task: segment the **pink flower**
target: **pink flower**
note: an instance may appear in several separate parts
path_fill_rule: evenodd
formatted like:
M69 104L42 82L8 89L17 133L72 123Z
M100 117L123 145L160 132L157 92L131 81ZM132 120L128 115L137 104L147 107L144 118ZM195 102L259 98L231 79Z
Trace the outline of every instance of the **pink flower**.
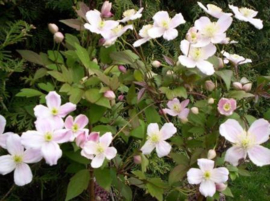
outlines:
M105 159L105 158L109 160L113 159L116 155L117 154L117 150L113 147L109 147L113 139L112 134L113 133L107 132L98 139L98 141L90 141L86 142L83 148L83 150L88 156L91 155L92 155L92 160L91 165L93 168L97 168L101 167Z
M105 18L109 18L113 16L112 12L111 14L112 3L108 2L110 1L105 1L102 6L101 11L101 16Z
M147 132L147 136L148 134L147 140L141 149L142 153L145 154L150 154L156 147L156 150L158 157L162 157L167 155L170 153L171 149L171 145L168 142L164 141L172 137L177 131L177 130L172 123L165 123L161 129L160 131L157 123L152 123L148 125Z
M85 130L87 130L87 134L88 133L88 129L85 129L84 128L88 123L89 122L88 118L84 115L81 114L81 115L76 116L75 121L72 116L68 116L65 120L65 127L68 131L67 135L70 135L70 141L72 141L81 133L85 132Z
M79 134L76 138L76 141L75 139L77 146L78 146L82 148L83 148L86 142L91 141L98 142L99 140L99 132L91 132L89 135L88 130L84 132Z
M24 147L22 146L20 137L16 134L12 135L7 138L7 150L9 153L9 155L5 155L0 157L0 174L5 175L15 170L14 173L14 180L15 184L19 186L23 186L30 183L32 180L33 176L30 168L28 164L29 163L34 163L39 162L42 158L42 154L41 156L40 150L30 149L24 150Z
M214 168L214 161L207 159L198 159L198 165L200 169L196 168L191 168L187 173L187 178L189 183L192 184L200 184L199 190L205 197L209 196L211 197L215 194L216 190L216 186L215 184L223 183L227 181L228 179L229 171L224 167Z
M6 144L7 139L10 135L14 135L14 133L12 132L8 132L4 133L5 128L6 124L6 120L1 114L0 117L0 147L7 149Z
M234 111L235 110L237 105L236 100L231 98L232 99L222 98L221 98L218 103L218 109L219 113L223 115L228 116L232 115Z
M69 113L75 110L76 109L76 105L72 103L69 102L61 106L61 97L54 91L52 91L45 97L46 101L47 107L46 107L42 105L37 105L34 109L35 117L36 115L37 119L43 119L43 118L47 119L47 118L52 120L57 128L62 128L64 124L64 122L62 118L66 116Z
M221 124L219 130L220 134L234 145L226 151L225 160L235 166L239 164L239 159L244 159L248 156L253 163L258 166L262 166L270 164L270 150L260 145L265 142L268 141L269 137L270 129L270 125L267 121L263 119L259 119L253 122L248 131L245 131L237 121L233 119L228 119L225 123Z
M40 149L42 154L45 159L47 164L51 165L56 165L59 158L61 158L62 154L62 150L60 149L59 144L60 143L68 142L70 140L70 136L67 134L68 130L64 129L55 129L55 124L51 122L52 121L47 119L43 119L41 120L37 120L36 123L36 130L30 131L25 132L22 134L21 141L24 146L28 148Z
M172 99L174 100L168 101L167 105L169 109L163 109L163 112L172 116L177 116L181 119L186 119L189 113L189 109L187 108L186 108L189 103L189 100L187 99L181 102L176 98Z

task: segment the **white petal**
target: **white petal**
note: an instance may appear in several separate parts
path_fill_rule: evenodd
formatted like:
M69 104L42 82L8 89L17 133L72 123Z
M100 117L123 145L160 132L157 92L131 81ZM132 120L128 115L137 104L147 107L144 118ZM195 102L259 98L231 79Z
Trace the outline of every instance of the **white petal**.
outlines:
M146 141L142 148L141 149L142 153L145 154L150 154L153 150L155 147L155 145L149 141Z
M268 149L264 147L259 145L256 145L254 146L248 150L248 155L250 159L255 165L260 166L269 165L270 163L270 149Z
M5 175L11 172L15 169L16 165L16 163L14 161L13 157L10 155L4 155L6 156L1 156L0 159L0 174Z
M32 172L30 168L27 164L23 163L22 163L18 165L17 166L14 172L14 181L17 186L23 186L30 183L31 182L33 177Z
M1 114L0 116L0 135L3 134L6 124L6 120Z
M116 155L117 154L117 150L113 147L108 147L105 152L105 157L109 160L113 159Z
M159 127L157 123L150 123L147 128L147 135L149 136L153 136L151 135L155 134L159 133Z
M215 71L213 66L214 65L207 61L199 61L201 62L197 62L197 66L199 70L203 73L207 75L213 75Z
M164 21L169 21L170 19L168 12L164 11L161 11L157 12L153 17L153 21L154 19L155 23L159 24L163 22Z
M262 20L258 19L250 19L250 21L248 21L258 29L262 29L263 28L263 24Z
M24 153L23 160L23 162L28 163L36 163L40 161L43 157L40 149L35 149L29 148L31 149L27 149Z
M215 54L217 49L216 50L216 46L212 44L210 44L208 45L203 48L205 57L203 58L206 59L207 59Z
M28 132L24 132L21 137L21 142L25 147L30 148L41 148L41 147L45 141L44 135L36 131L26 131Z
M49 108L42 105L37 105L36 107L35 105L34 112L35 116L39 118L45 118L50 116L51 114Z
M226 161L233 165L233 166L237 166L239 164L239 160L245 158L246 153L244 149L240 147L234 146L230 148L229 148L226 153L225 156L225 161Z
M0 147L1 147L5 149L7 148L7 138L11 135L15 135L15 133L10 132L6 132L8 133L0 134Z
M214 167L214 161L207 159L198 159L198 165L203 172L212 170Z
M185 40L182 40L180 44L180 48L182 52L185 56L187 56L190 48L190 45L189 41Z
M113 137L112 138L112 133L110 132L108 132L106 133L99 138L100 143L101 143L107 147L109 147L110 143L111 144Z
M227 31L227 30L230 26L232 23L233 19L229 16L224 16L220 18L219 19L217 22L218 27L219 25L219 33L223 33L223 32Z
M228 119L226 122L220 125L219 131L222 136L226 138L226 140L231 141L229 142L235 143L239 142L239 140L238 136L245 132L244 131L240 124L235 120L233 119Z
M165 140L166 140L172 137L177 131L176 127L171 123L165 123L162 127L160 131L162 139Z
M248 133L253 134L251 135L255 136L256 142L257 144L261 144L265 142L269 139L270 129L270 125L267 120L261 119L257 119L259 120L254 121L248 131Z
M216 183L223 183L227 181L228 179L229 172L227 168L222 167L218 168L213 169L213 171L211 173L211 180L215 182Z
M20 155L24 153L24 148L21 143L21 139L19 135L15 134L14 135L10 135L7 139L7 148L8 152L12 155Z
M105 159L105 155L103 154L95 156L91 163L91 165L93 168L97 168L101 167Z
M199 19L195 21L195 26L198 30L202 30L206 27L205 26L212 22L210 20L208 17L202 17L200 18Z
M96 154L96 149L97 143L92 141L87 141L89 142L86 142L83 148L84 152L90 155Z
M181 24L184 24L186 22L183 17L181 13L177 14L172 18L170 25L170 28L175 28Z
M199 190L203 196L204 195L205 197L209 197L207 196L212 197L215 193L216 191L216 187L214 182L210 180L205 180L207 181L203 181L200 185Z
M168 29L170 30L166 30L164 33L163 38L169 41L175 39L178 35L178 31L175 29Z
M58 143L63 143L71 141L72 138L74 141L73 133L71 132L67 129L60 129L55 131L54 130L53 137L53 141L57 142Z
M160 37L164 34L165 30L164 28L158 27L154 27L148 30L148 35L152 38L156 38Z
M188 57L186 56L181 55L181 56L178 57L178 60L182 65L187 67L188 68L194 68L196 66L196 62Z
M170 153L171 149L171 146L168 142L164 141L160 141L156 146L156 151L159 158L160 156L160 158L164 156L166 156Z
M87 12L86 15L87 21L92 25L98 25L98 24L101 20L100 12L96 10L91 10Z
M202 182L203 178L203 172L199 169L195 168L191 168L187 173L187 177L189 184L198 184Z
M50 166L55 165L56 165L59 158L61 158L62 154L62 151L59 146L56 142L51 141L44 144L43 145L41 149L42 154L46 161L46 163L50 165Z
M61 99L60 95L55 92L56 91L50 91L52 92L48 92L50 93L45 97L47 106L49 107L47 108L53 109L51 108L56 108L56 109L60 107L61 103Z
M81 155L84 157L92 160L94 157L94 156L95 155L86 153L84 149L81 150Z
M231 5L229 5L229 8L234 12L235 16L235 18L236 18L243 21L247 21L247 18L242 15L239 11L238 7Z
M215 44L220 43L222 43L225 39L226 41L226 33L221 33L223 34L218 34L214 36L211 38L211 42Z
M152 38L144 38L140 39L134 42L133 45L134 47L138 47L150 40Z

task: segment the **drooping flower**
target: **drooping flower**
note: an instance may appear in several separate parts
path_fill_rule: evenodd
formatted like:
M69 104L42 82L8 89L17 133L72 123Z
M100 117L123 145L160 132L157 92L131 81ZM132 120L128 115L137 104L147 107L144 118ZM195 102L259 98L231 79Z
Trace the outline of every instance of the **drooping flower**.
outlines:
M113 147L109 147L113 139L112 134L113 133L108 132L106 133L100 137L99 137L98 141L90 141L86 142L83 148L84 154L85 152L88 156L91 155L92 155L92 160L91 165L93 168L97 168L101 167L105 159L105 158L109 160L113 159L116 155L117 154L117 150Z
M103 35L103 36L105 40L105 43L104 41L103 46L108 47L114 44L118 38L122 36L126 31L130 29L131 30L133 30L133 26L132 25L128 25L123 27L122 25L119 25L117 26L106 33L105 31Z
M162 157L167 155L169 154L171 150L171 146L166 140L172 137L177 131L177 130L173 124L171 123L165 123L159 131L159 127L157 123L152 123L148 125L147 132L147 140L141 149L142 153L145 154L150 154L156 147L156 150L158 157Z
M177 14L172 18L170 18L168 12L164 11L159 11L153 16L154 24L153 28L151 28L148 32L149 36L152 38L157 38L163 36L163 38L169 41L174 39L178 36L178 32L175 28L181 24L183 24L186 22L183 17L181 13Z
M127 10L123 13L123 17L125 17L121 20L119 20L119 22L123 22L123 23L128 21L132 21L138 19L142 17L142 14L141 14L144 8L140 8L137 12L135 9L131 9Z
M12 132L8 132L4 133L5 128L6 124L6 120L1 114L0 116L0 147L7 149L5 148L7 148L6 145L7 139L9 136L15 134Z
M215 5L211 4L207 4L207 9L201 2L197 2L200 7L207 13L212 16L216 18L220 18L224 16L232 16L232 14L230 13L224 13L221 8Z
M224 63L228 63L230 61L232 64L237 66L240 65L247 63L251 63L252 61L251 59L247 59L243 57L236 54L229 54L228 52L224 51L221 52L223 55L224 56L227 58L224 61Z
M89 30L93 33L100 34L103 36L107 34L109 31L113 29L119 25L119 22L111 20L105 20L101 18L101 14L99 11L95 10L91 10L87 12L86 15L87 21L90 23L86 23L85 22L84 27Z
M84 132L87 132L88 134L88 129L85 129L85 127L88 123L89 122L88 118L84 115L81 114L76 117L74 121L74 118L72 116L68 116L65 120L65 128L69 131L66 134L70 136L70 141L74 141L75 138L80 134Z
M187 99L181 102L176 98L172 99L174 100L168 101L167 106L169 107L163 110L164 113L173 116L178 116L178 118L182 119L186 119L188 115L190 110L187 108L186 108L189 103L189 99Z
M254 18L258 13L257 11L244 7L243 8L239 8L235 6L231 5L229 5L229 8L234 12L235 16L238 20L248 22L250 23L258 29L262 29L263 27L263 21L259 19L255 18Z
M218 103L218 109L219 113L223 115L228 116L232 115L235 110L237 106L237 104L236 100L232 98L230 99L225 98L221 98Z
M234 145L226 151L225 160L235 166L239 164L239 159L244 159L248 156L253 163L258 166L262 166L270 164L270 150L260 145L269 140L270 129L270 125L267 121L263 119L259 119L253 122L248 131L244 130L241 126L236 120L232 119L228 119L225 123L221 124L219 130L220 134L224 137L230 142Z
M47 118L52 120L57 128L62 128L64 124L64 122L62 118L66 116L69 113L75 110L76 109L76 105L69 102L65 104L61 105L61 97L54 91L52 91L45 97L46 101L47 107L46 107L42 105L37 105L34 109L35 116L39 119Z
M204 47L194 47L186 40L182 40L181 43L180 48L182 52L184 55L179 56L178 59L180 63L188 68L192 68L196 67L203 73L207 75L213 75L215 71L213 66L210 62L206 61L208 58L214 55L216 51L216 47L212 44L211 43Z
M28 131L23 133L21 139L22 144L27 148L29 148L40 149L42 155L45 159L46 163L50 165L50 166L55 165L56 165L59 158L61 158L62 154L62 150L60 148L59 143L62 143L70 141L70 135L67 134L68 130L66 129L56 129L54 125L56 124L50 121L52 120L46 119L42 119L35 122L36 130Z
M206 197L210 196L211 197L215 194L216 190L216 184L227 182L229 173L228 169L224 167L214 168L214 161L207 159L198 159L198 165L200 169L196 168L191 168L187 173L187 178L189 183L192 184L200 184L199 190L201 194L205 196Z
M217 44L222 42L226 37L226 31L230 26L232 22L232 18L229 16L224 16L220 18L219 18L217 22L211 22L209 18L207 17L202 17L195 21L195 26L198 30L201 35L201 37L199 41L195 44L192 44L197 47L202 47L207 45L210 43Z
M113 16L112 12L111 14L112 3L108 2L110 1L105 1L102 6L101 11L101 16L105 18L109 18Z
M142 38L134 42L133 46L136 47L138 47L150 40L152 39L148 33L148 31L154 26L149 24L148 25L144 25L140 31L139 30L139 34Z
M7 150L9 153L9 155L5 155L0 157L0 174L5 175L13 171L14 169L14 181L17 186L23 186L30 183L31 182L33 177L32 172L28 164L29 163L34 163L39 162L42 158L42 154L41 156L40 150L30 149L24 150L24 147L22 146L20 137L16 134L12 135L10 135L7 139Z

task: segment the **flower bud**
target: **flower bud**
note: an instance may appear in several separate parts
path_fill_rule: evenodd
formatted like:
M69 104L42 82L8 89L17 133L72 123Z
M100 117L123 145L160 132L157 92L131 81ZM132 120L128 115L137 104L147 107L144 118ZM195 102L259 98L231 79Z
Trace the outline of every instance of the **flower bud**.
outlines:
M134 158L134 163L137 164L141 164L142 160L140 155L138 155L134 156L133 160Z
M227 184L221 183L215 183L216 189L216 190L220 192L224 191L227 187Z
M96 196L96 201L102 201L101 197L100 196Z
M162 64L158 61L156 60L152 62L152 66L156 68L160 67L161 65Z
M242 84L239 82L233 82L233 87L236 89L241 90L242 88Z
M208 100L208 104L212 104L216 101L212 98L209 98Z
M118 65L118 70L123 73L126 73L127 70L126 69L124 66L120 65L119 67Z
M107 41L103 38L99 39L99 43L98 41L99 46L103 46L105 43Z
M98 61L95 57L92 61L97 64L98 64Z
M220 58L218 58L219 64L219 68L223 68L224 66L224 61Z
M112 3L108 2L110 1L105 1L102 6L101 11L101 16L105 18L109 18L113 16L112 12L111 14Z
M111 90L109 90L104 93L104 97L110 100L114 100L116 98L115 93Z
M247 92L251 90L252 86L252 83L248 83L243 86L243 90Z
M182 118L180 119L183 124L187 123L188 121L188 119L186 118Z
M48 28L51 33L54 34L57 32L58 32L59 29L57 25L52 23L50 23L49 25L48 23Z
M173 75L174 73L174 71L170 70L169 70L165 73L168 75Z
M210 91L214 90L216 86L215 85L211 80L208 80L205 82L205 86L208 91Z
M122 94L118 96L118 101L123 101L124 99L124 94L123 96Z
M54 41L57 43L61 43L63 41L64 37L64 35L60 32L56 32L54 35Z
M197 107L193 107L192 106L191 111L193 114L198 114L199 113L199 109Z
M215 158L216 156L216 151L213 149L209 150L208 153L207 158L211 160Z

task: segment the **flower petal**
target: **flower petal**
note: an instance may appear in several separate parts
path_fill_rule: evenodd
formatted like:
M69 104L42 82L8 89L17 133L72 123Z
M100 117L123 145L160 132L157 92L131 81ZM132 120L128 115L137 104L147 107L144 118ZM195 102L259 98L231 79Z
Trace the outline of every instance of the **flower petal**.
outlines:
M22 144L21 143L21 139L19 135L15 134L14 135L10 135L7 139L7 148L8 152L12 155L20 155L24 153L24 148Z
M52 132L54 130L54 126L52 125L56 122L53 122L51 118L50 119L40 118L36 121L35 122L35 126L38 132L43 133Z
M207 159L198 159L197 161L198 165L203 172L211 170L213 170L214 166L214 161Z
M187 173L187 177L189 184L200 184L202 182L203 178L203 172L199 169L195 168L191 168Z
M188 117L190 110L191 109L186 108L184 109L179 113L181 114L178 114L178 118L182 119L186 119Z
M78 124L81 129L85 127L88 123L89 121L87 117L87 116L80 114L82 115L78 115L75 119L74 123Z
M62 151L59 146L56 142L51 141L51 142L44 143L41 149L42 154L46 161L46 163L50 165L50 166L55 165L56 165L59 158L61 158L62 154Z
M267 141L268 141L269 137L270 129L270 125L267 120L261 119L257 119L259 120L254 121L248 131L248 133L253 134L251 135L255 136L256 142L257 144L261 144Z
M213 66L214 65L207 61L199 61L201 62L197 62L197 66L201 72L207 75L213 75L215 71Z
M207 59L215 54L217 49L216 50L216 46L210 43L210 44L206 46L203 48L205 57L203 58L206 59Z
M163 21L169 21L170 19L168 12L164 11L160 11L158 12L153 16L153 20L154 20L156 24L160 25Z
M36 131L26 131L28 132L24 132L21 137L21 142L25 147L30 148L41 148L41 147L45 141L44 136L44 135Z
M255 165L260 166L269 165L270 163L270 149L265 148L265 147L259 145L255 145L247 151L248 155L250 159Z
M69 103L63 104L60 108L59 115L60 117L64 117L69 113L75 110L76 110L76 105L72 103L68 102Z
M226 122L220 125L219 131L222 136L226 138L226 140L231 141L229 142L235 143L239 142L238 136L245 132L244 131L240 124L235 120L233 119L228 119Z
M96 145L98 144L92 141L87 141L89 142L86 142L83 148L84 152L88 154L92 154L90 155L95 154L96 154Z
M40 161L40 159L41 161L43 157L42 156L41 150L39 149L35 149L29 148L31 149L27 149L24 153L23 160L23 162L28 163L36 163Z
M91 163L91 165L93 168L97 168L101 167L105 159L105 155L104 154L100 154L100 155L95 156Z
M187 99L181 102L181 106L182 110L184 108L186 108L190 101L188 100L190 99Z
M49 108L42 105L37 105L36 107L35 105L34 112L35 116L38 118L45 118L51 116L51 114Z
M221 33L225 32L230 26L231 25L233 20L232 17L224 15L223 17L222 15L222 17L218 19L217 24L219 28L218 32Z
M181 24L184 24L186 22L183 17L181 13L177 14L172 18L170 25L170 28L175 28Z
M180 44L180 48L182 52L185 56L187 56L189 52L190 46L191 45L188 40L182 40Z
M68 116L65 120L65 128L70 129L72 128L74 122L73 121L73 117L72 116Z
M61 99L60 95L55 92L56 91L50 91L52 92L48 92L50 93L45 97L47 106L49 106L47 107L51 109L54 108L59 108L61 104Z
M263 21L259 19L250 19L250 21L248 21L258 29L262 29L263 27Z
M210 19L207 17L203 17L199 18L199 19L195 21L195 26L198 30L202 30L206 27L205 26L211 23Z
M213 169L212 173L211 171L211 180L215 182L216 183L223 183L227 181L228 179L229 172L227 168L223 167L218 168Z
M225 155L225 159L224 160L228 162L234 166L237 166L239 164L239 160L245 158L246 154L245 150L243 148L235 146L234 146L230 148L229 148L226 153Z
M165 123L162 127L160 131L162 139L165 140L166 140L172 137L177 131L176 127L171 123Z
M107 147L109 147L110 143L111 144L113 137L112 138L112 133L110 132L108 132L106 133L99 138L100 143L101 143Z
M6 120L1 114L0 116L0 135L3 134L6 124Z
M204 195L206 197L210 196L211 197L215 194L216 190L216 187L214 182L210 180L205 180L207 181L202 181L202 183L200 185L199 190L203 196Z
M138 47L150 40L152 38L144 38L140 39L134 42L133 45L134 47Z
M87 12L86 15L87 21L92 25L98 25L98 24L101 20L101 13L99 11L95 10L91 10Z
M168 29L170 30L166 30L163 35L163 38L169 41L175 39L178 35L178 31L175 29Z
M29 166L30 165L24 164L26 163L22 163L18 165L17 166L14 172L14 181L17 186L23 186L30 183L31 182L33 177L32 172Z
M71 132L67 129L60 129L55 131L54 130L53 137L53 141L57 142L58 143L63 143L71 141L75 140L74 139L73 133Z
M196 62L190 58L182 55L178 57L178 60L182 65L187 67L188 68L194 68L196 66Z
M5 149L7 148L7 138L11 135L15 135L15 133L10 132L6 132L8 133L0 134L0 147L1 147Z
M16 165L16 163L14 161L13 157L10 155L3 155L5 156L1 156L0 159L0 174L5 175L11 172L15 169Z
M169 154L171 150L171 146L168 142L164 141L160 141L156 146L156 151L159 158L160 156L160 158Z
M150 123L147 128L147 135L149 136L153 136L151 135L155 134L159 133L159 127L157 123Z
M81 155L84 157L92 160L94 157L94 156L95 155L86 153L84 149L81 150Z
M116 155L117 154L117 150L113 147L108 147L105 152L105 157L109 160L113 159Z
M173 98L172 100L168 101L167 106L171 109L173 109L173 106L176 105L180 105L180 100L179 102L178 98Z
M155 147L155 145L149 141L146 141L145 143L140 150L141 150L143 154L150 154L153 150Z
M163 108L163 112L166 114L168 114L172 116L176 116L179 114L173 110L165 108L164 110Z
M156 38L160 37L164 34L165 30L164 28L160 27L154 27L148 30L148 35L152 38Z

